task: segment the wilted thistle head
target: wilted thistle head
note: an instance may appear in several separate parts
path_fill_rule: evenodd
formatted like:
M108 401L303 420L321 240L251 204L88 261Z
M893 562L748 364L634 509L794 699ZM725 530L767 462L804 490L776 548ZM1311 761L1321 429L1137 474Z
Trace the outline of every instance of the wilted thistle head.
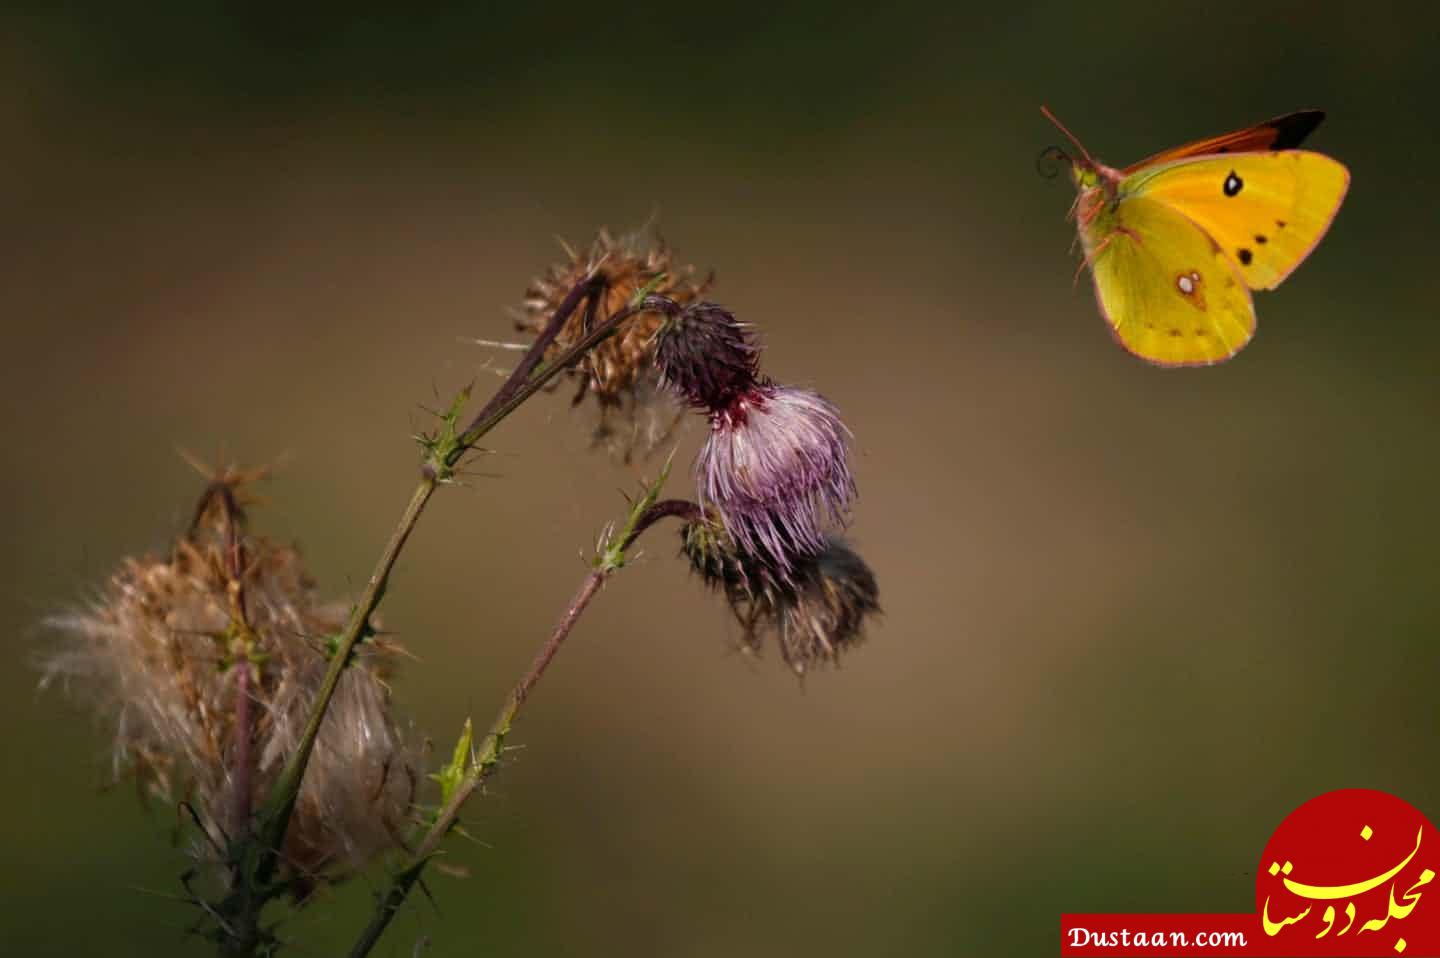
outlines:
M712 430L696 461L697 486L702 507L712 507L741 552L770 562L782 577L796 558L820 552L826 543L826 527L845 525L856 487L847 461L849 432L833 405L814 392L773 383L759 374L759 348L749 330L728 311L714 303L696 303L683 308L658 304L666 316L657 333L656 359L664 384L708 416Z
M675 426L678 411L658 385L658 375L653 362L654 335L661 319L657 314L643 313L628 320L622 328L590 352L570 373L578 382L575 403L592 396L601 414L594 438L626 458L649 455ZM668 247L647 228L617 239L603 229L584 253L568 249L569 261L551 267L544 276L530 283L517 327L536 335L546 327L559 305L575 285L595 274L605 280L606 292L597 314L597 322L626 306L639 290L647 288L683 305L697 298L711 284L711 277L700 277L693 266L676 264ZM572 346L584 336L583 307L570 317L547 352L548 359Z
M879 611L877 580L867 563L842 540L830 536L818 550L795 560L786 578L777 577L770 563L740 551L719 524L703 519L687 523L682 530L682 550L705 584L725 595L743 629L743 642L751 650L759 653L768 635L773 637L783 661L799 675L820 664L838 663L839 657L862 640L867 617Z
M656 313L664 317L656 333L655 361L663 383L691 405L711 415L725 413L743 395L756 387L759 376L759 347L750 330L722 306L709 302L696 302L684 307L656 296L649 300L657 305Z
M244 476L233 471L211 483L190 532L175 542L168 556L127 557L88 605L47 619L57 639L43 655L44 684L61 683L84 700L113 732L113 774L116 779L133 776L155 799L189 803L207 834L196 850L211 861L245 823L233 811L258 808L296 745L327 666L325 637L345 627L349 604L319 599L294 547L245 533L239 506ZM418 755L391 714L386 683L397 648L379 637L367 642L343 678L318 738L286 837L281 864L299 892L320 878L340 879L395 842L408 820L417 779ZM241 712L249 712L249 743L242 743ZM248 709L238 709L240 695L248 696Z

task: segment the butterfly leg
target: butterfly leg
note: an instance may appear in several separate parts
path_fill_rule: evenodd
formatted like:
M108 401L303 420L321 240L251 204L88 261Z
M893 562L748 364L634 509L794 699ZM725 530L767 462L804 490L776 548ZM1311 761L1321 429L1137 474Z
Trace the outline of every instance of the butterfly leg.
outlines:
M1138 244L1141 242L1140 236L1125 226L1117 226L1114 232L1107 236L1091 251L1085 257L1077 269L1073 281L1073 285L1078 285L1079 279L1084 270L1092 265L1114 240L1122 236L1129 238Z
M1077 194L1075 198L1070 206L1065 218L1067 222L1073 221L1076 219L1080 204L1081 194Z

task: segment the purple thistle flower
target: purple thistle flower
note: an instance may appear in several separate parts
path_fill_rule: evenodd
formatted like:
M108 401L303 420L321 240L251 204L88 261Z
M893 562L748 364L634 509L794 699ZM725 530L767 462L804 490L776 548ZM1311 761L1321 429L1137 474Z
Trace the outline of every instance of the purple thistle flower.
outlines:
M797 557L818 552L825 546L827 525L845 525L856 488L848 464L848 431L833 405L814 392L774 384L759 374L759 347L750 329L717 303L701 302L683 307L659 295L646 301L651 309L666 316L657 332L655 355L662 382L686 401L709 416L712 431L695 464L700 504L714 511L739 551L769 563L779 578L787 577Z
M735 397L727 408L711 412L712 432L696 460L697 483L702 506L713 508L740 551L772 561L782 577L789 572L797 556L821 551L825 545L827 523L844 526L856 489L848 463L848 431L834 406L815 392L760 381Z

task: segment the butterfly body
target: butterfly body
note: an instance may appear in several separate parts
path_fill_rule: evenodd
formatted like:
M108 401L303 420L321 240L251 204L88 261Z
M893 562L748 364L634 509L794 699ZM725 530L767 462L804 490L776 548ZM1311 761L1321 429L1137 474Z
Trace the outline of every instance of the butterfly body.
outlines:
M1322 115L1313 111L1281 117L1255 127L1170 150L1123 170L1097 163L1076 141L1080 155L1067 158L1077 195L1072 212L1095 284L1097 301L1118 342L1130 352L1161 366L1209 365L1232 357L1251 340L1256 325L1251 290L1275 288L1299 265L1326 231L1348 187L1348 173L1340 163L1320 154L1291 148L1317 125Z

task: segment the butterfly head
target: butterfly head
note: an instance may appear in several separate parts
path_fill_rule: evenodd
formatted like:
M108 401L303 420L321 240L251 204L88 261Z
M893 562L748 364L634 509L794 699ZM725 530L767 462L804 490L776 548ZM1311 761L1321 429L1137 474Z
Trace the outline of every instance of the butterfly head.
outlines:
M1068 167L1073 183L1081 194L1102 186L1113 199L1120 177L1119 172L1095 160L1084 146L1046 107L1042 105L1041 110L1044 116L1054 124L1070 142L1073 152L1058 146L1049 147L1041 155L1042 162L1059 163Z

